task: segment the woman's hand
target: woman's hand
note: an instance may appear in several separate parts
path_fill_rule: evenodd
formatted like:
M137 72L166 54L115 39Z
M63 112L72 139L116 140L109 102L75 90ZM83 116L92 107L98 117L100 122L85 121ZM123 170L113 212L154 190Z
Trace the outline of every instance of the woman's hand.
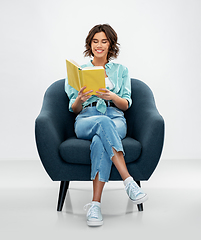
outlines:
M97 95L96 96L105 100L113 100L114 99L116 94L105 88L100 88L99 90L101 91L99 92L100 91L95 92L99 94Z
M77 96L78 100L78 102L79 100L81 104L88 100L91 96L92 95L87 95L92 92L94 91L92 90L88 91L84 93L85 92L83 92L85 88L86 90L86 85L85 87L82 87L78 93L78 98Z
M88 91L84 93L85 92L83 92L85 88L86 90L86 85L85 87L82 87L78 93L78 95L75 101L72 105L72 109L75 114L77 114L82 111L82 104L86 101L91 97L91 95L87 95L92 92L94 91L92 90Z
M128 109L128 101L125 99L120 97L114 93L109 90L105 88L100 88L99 91L95 92L99 95L95 95L98 97L105 100L111 100L116 106L118 108L124 111Z

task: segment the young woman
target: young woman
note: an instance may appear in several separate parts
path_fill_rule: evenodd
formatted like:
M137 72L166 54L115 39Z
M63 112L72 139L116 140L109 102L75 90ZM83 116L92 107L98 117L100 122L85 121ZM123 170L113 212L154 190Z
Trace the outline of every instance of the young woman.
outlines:
M94 57L89 63L81 67L92 66L103 66L105 70L105 77L106 87L97 92L97 95L89 95L90 91L83 93L85 87L81 88L79 92L73 88L66 82L65 89L70 99L69 110L77 114L75 125L75 133L78 138L90 140L92 141L90 148L91 152L91 178L93 181L93 198L87 213L87 222L88 226L99 226L103 224L103 218L101 212L101 197L104 185L109 179L112 163L114 164L123 180L127 194L132 201L136 204L140 204L147 200L147 196L136 183L130 175L127 169L124 158L124 152L121 140L126 137L127 127L123 111L125 111L132 105L130 79L127 68L120 64L113 63L109 60L118 56L119 50L117 39L117 35L113 28L107 24L95 26L90 30L86 39L86 49L84 52L85 56Z

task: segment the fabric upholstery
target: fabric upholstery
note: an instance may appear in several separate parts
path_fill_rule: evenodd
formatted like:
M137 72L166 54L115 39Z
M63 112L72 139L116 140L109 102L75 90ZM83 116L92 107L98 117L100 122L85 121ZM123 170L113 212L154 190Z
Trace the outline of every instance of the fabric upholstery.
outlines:
M90 180L90 151L89 149L90 141L76 139L74 128L75 114L68 110L69 100L64 90L64 79L55 82L46 90L41 111L35 122L35 134L37 147L40 158L45 169L52 180L57 181L86 181ZM127 137L123 140L123 144L125 152L125 159L129 172L137 181L148 180L154 171L159 161L163 146L164 136L164 120L157 110L153 94L149 87L141 81L136 79L131 79L131 86L133 105L125 113L128 128ZM111 172L110 180L121 180L120 175L113 164Z
M68 139L61 144L59 149L60 151L61 156L63 160L69 163L80 164L91 164L90 157L90 147L91 141L79 139L75 138L77 137L73 137ZM133 138L127 137L122 141L125 153L125 159L126 163L129 163L134 161L137 160L141 152L141 144Z

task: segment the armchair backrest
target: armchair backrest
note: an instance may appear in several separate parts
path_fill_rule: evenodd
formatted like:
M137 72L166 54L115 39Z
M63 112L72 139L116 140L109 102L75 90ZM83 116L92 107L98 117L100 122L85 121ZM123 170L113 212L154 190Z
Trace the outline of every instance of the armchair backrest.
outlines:
M128 127L127 135L131 137L136 138L135 134L136 130L134 130L135 126L139 126L139 123L141 123L146 120L146 114L151 111L155 111L158 112L156 108L154 97L152 92L150 88L143 82L139 80L135 79L131 79L131 92L132 104L130 108L125 112L125 117L127 121L127 129Z
M55 122L55 127L59 128L60 129L56 129L61 133L59 134L63 134L63 139L66 139L70 137L75 136L74 130L74 126L75 114L69 111L68 110L69 103L69 99L66 94L64 89L65 79L62 79L55 82L51 85L49 87L46 91L44 97L43 105L41 111L40 116L41 114L42 113L47 114L47 112L50 112L49 109L51 109L51 119ZM66 131L63 130L66 129Z

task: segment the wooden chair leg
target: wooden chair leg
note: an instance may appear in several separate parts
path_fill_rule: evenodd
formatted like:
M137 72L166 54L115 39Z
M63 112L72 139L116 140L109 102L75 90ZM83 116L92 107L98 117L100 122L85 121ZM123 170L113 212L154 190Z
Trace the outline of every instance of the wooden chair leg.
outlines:
M69 185L69 181L61 181L60 185L59 196L58 200L57 211L62 211L63 206L66 195Z
M138 210L139 211L143 211L143 204L141 203L142 204L137 204ZM141 186L140 181L136 181L136 183L137 183L140 188Z

